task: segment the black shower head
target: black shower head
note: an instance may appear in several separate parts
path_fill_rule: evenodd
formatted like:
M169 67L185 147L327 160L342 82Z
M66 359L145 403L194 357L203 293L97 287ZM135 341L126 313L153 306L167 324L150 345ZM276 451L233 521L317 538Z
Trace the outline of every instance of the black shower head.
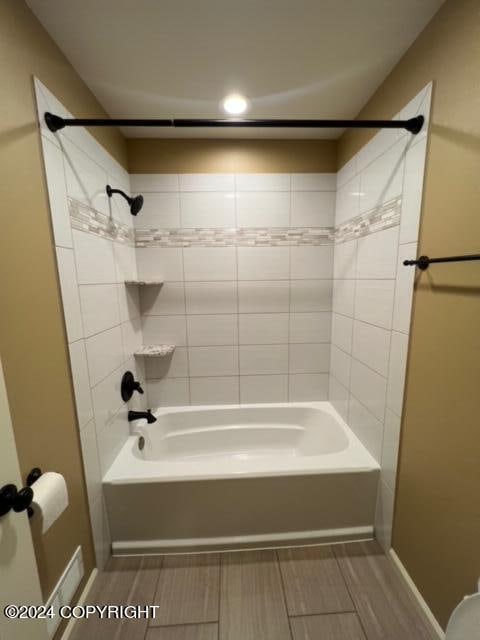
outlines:
M117 193L121 195L126 199L130 206L130 211L132 215L136 216L140 211L143 205L144 200L142 194L134 197L129 196L121 190L112 188L110 185L106 185L106 190L108 197L112 197L113 193Z
M144 199L142 195L139 195L129 199L130 207L131 214L136 216L139 212L141 209L143 205Z

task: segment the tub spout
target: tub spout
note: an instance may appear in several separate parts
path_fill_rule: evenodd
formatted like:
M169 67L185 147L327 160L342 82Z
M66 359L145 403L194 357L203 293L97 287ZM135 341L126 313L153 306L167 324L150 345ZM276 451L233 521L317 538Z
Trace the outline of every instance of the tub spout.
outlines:
M153 423L157 420L155 416L151 413L151 409L149 409L145 412L139 411L134 411L130 410L128 413L128 421L131 422L140 419L146 419L149 424Z

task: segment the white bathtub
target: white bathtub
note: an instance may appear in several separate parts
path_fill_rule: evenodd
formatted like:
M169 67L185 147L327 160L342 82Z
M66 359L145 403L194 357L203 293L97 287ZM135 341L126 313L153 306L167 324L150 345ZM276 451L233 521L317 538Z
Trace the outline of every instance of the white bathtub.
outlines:
M211 549L282 544L305 541L357 539L371 537L379 466L328 402L164 408L154 411L158 421L149 425L142 419L133 426L133 433L120 452L103 480L114 552L121 553ZM144 440L143 450L139 448L140 437Z

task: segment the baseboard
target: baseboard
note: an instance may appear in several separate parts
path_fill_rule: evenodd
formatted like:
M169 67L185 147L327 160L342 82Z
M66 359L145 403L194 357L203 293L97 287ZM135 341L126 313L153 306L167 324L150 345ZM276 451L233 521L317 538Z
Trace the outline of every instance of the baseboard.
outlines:
M445 633L438 622L418 589L400 560L394 550L390 549L388 554L393 566L405 585L408 589L424 615L425 618L435 636L439 640L445 640Z
M80 605L84 605L92 588L98 574L98 569L94 568L91 573L79 598L76 604ZM61 640L69 640L72 634L74 628L77 621L75 619L71 618L68 622L64 631L62 635Z
M373 539L373 527L369 526L349 528L294 532L239 536L229 536L214 538L173 539L112 541L112 555L132 555L155 554L193 553L217 551L232 551L246 549L257 549L274 548L284 546L299 546L311 544L330 544L338 542L347 542L369 539Z

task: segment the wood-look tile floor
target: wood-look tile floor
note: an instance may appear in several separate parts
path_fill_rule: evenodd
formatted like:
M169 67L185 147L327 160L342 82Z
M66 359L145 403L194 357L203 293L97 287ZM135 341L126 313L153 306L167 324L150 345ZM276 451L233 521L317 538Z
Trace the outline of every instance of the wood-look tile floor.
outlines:
M375 541L346 544L273 550L187 555L113 558L97 581L88 604L107 604L160 605L155 619L119 620L101 620L94 618L77 623L72 640L373 640L432 640L433 637L395 571Z

